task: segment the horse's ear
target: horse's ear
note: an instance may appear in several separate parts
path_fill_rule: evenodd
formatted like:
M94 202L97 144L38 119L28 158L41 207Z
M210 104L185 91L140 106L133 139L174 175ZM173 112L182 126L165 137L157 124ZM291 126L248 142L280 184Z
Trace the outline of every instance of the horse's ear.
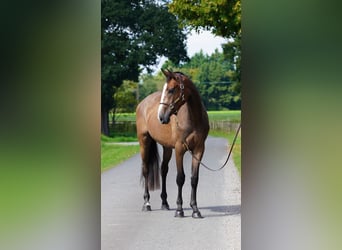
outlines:
M169 78L175 78L175 76L173 72L168 69L164 70L166 69L161 68L161 70L166 77Z
M161 68L162 73L166 76L164 77L168 77L166 78L170 77L170 72L167 68L167 72L165 69Z

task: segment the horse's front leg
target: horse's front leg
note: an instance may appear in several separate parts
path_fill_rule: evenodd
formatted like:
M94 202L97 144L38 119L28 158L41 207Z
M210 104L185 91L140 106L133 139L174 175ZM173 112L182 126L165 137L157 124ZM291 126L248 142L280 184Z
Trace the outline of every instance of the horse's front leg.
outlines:
M190 206L192 207L193 211L192 217L195 218L203 218L197 206L197 189L199 177L199 168L200 162L198 162L202 159L204 148L204 146L202 150L202 148L199 150L194 152L194 154L192 158L192 167L191 186L192 186L191 197Z
M166 179L168 171L168 164L172 155L172 148L168 148L164 147L163 156L163 160L161 166L162 187L161 197L162 201L162 206L160 207L164 210L169 210L169 205L167 201L166 183Z
M176 158L177 172L177 176L176 180L178 188L177 205L177 209L175 215L175 217L184 217L184 212L182 207L183 203L182 194L182 190L185 180L185 176L183 166L183 158L185 151L184 151L182 146L180 147L176 148L175 153L176 151Z

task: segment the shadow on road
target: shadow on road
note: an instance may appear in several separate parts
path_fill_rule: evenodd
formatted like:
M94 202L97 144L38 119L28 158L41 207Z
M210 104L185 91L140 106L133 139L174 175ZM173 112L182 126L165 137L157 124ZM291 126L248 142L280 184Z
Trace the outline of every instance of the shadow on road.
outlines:
M237 215L241 213L241 206L240 204L238 205L232 205L216 206L204 207L200 207L200 211L202 211L203 216L206 217L217 217L226 216ZM210 211L215 213L216 214L210 213L211 214L206 214L206 210L210 210Z
M219 217L226 216L239 215L241 212L241 206L240 204L238 205L227 205L217 206L203 207L199 207L199 209L204 217ZM182 209L185 211L192 211L192 209L188 207ZM175 208L170 208L169 212L170 211L174 211L177 209ZM163 209L152 209L156 211L160 211ZM190 216L183 216L186 217L192 217Z
M241 205L229 205L231 206L226 205L224 206L217 206L203 207L199 207L199 209L204 217L219 217L226 216L237 215L241 213ZM183 208L183 209L185 212L190 211L192 211L192 209L188 207ZM156 209L152 209L155 211L162 211L162 209L158 208ZM176 208L170 208L169 212L170 211L176 211ZM185 215L184 217L191 217L191 215L189 216Z

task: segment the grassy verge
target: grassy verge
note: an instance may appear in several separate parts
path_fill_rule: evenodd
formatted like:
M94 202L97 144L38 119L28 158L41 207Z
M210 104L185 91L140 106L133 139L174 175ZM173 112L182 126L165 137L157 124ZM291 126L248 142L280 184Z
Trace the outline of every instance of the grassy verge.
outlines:
M127 138L112 138L101 135L101 171L103 171L115 166L121 163L134 155L139 152L139 145L119 145L112 143L115 142L127 142L127 140ZM128 140L128 141L132 141L133 138L132 138ZM136 138L133 140L136 141Z
M240 122L241 120L241 111L208 111L209 120L212 121L225 121L227 120L233 122ZM234 163L236 166L241 177L241 132L240 132L236 140L232 153ZM229 141L230 145L233 141L235 134L236 131L232 131L228 133L223 131L217 130L210 130L209 135L217 137L221 137L225 138Z
M236 140L232 153L233 160L236 167L241 177L241 129L240 132ZM209 135L217 137L223 137L227 139L229 141L230 145L232 144L235 134L235 132L225 133L227 132L220 131L216 131L214 130L209 132Z
M236 122L241 120L241 111L237 110L227 110L225 111L210 111L206 112L208 113L209 120L214 121L226 120L230 121L234 121ZM119 121L135 121L136 117L136 114L134 113L121 113L116 115L116 120Z
M137 137L131 136L121 136L109 137L102 135L101 136L101 142L108 142L106 143L115 142L135 142L137 141Z
M220 121L224 120L224 121L239 122L241 119L241 111L237 110L232 110L234 111L208 111L208 116L210 121Z

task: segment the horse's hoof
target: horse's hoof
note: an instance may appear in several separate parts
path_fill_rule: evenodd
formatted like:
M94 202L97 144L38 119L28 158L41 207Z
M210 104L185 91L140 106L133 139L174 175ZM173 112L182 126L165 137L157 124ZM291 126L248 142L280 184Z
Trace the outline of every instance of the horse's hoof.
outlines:
M142 209L142 211L152 211L151 206L149 205L144 205Z
M203 218L200 212L198 210L197 212L193 212L192 217L197 219L198 218Z
M162 204L161 209L164 210L170 210L169 205L170 204Z
M184 217L184 211L182 210L176 210L175 215L175 217L179 217L180 218Z

